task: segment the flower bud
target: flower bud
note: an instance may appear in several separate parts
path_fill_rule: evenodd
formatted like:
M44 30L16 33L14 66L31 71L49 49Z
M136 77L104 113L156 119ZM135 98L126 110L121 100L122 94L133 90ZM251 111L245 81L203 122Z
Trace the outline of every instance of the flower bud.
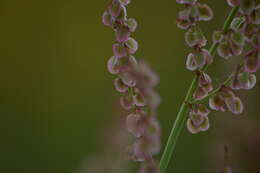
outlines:
M113 44L113 50L115 57L120 58L125 57L127 54L127 50L124 46L123 44L122 44L117 43Z
M134 105L132 96L128 94L125 95L120 98L120 103L123 109L128 110L130 110L133 106Z
M128 89L128 87L124 84L120 78L116 78L114 81L114 84L117 91L123 93L127 91Z
M135 19L131 18L127 20L126 23L127 27L128 27L130 32L135 32L136 29L138 25Z
M116 29L115 33L117 41L120 42L124 42L128 40L130 36L130 32L128 28L125 26L121 25L117 28Z
M118 74L119 72L119 70L117 66L118 60L119 59L114 56L112 56L108 61L107 65L108 71L112 74Z
M224 38L223 32L221 31L215 31L213 34L212 39L214 43L220 43Z
M137 41L130 37L125 43L125 44L127 48L129 53L132 54L136 53L137 49L138 49L138 45Z
M126 120L126 124L128 131L134 135L134 136L138 138L142 136L144 133L144 129L145 129L143 120L142 115L141 115L137 113L133 113L129 115L128 115Z
M212 19L213 17L213 12L212 10L208 5L204 4L199 4L198 6L199 16L199 20L202 21L208 21Z

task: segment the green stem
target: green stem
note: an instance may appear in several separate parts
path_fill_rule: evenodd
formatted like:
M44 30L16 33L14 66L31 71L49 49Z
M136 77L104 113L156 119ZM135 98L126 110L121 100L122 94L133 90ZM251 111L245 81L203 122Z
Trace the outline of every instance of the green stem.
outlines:
M188 112L188 105L185 103L188 101L192 98L192 94L196 88L198 80L198 76L196 75L193 79L185 98L185 100L182 104L178 113L169 137L160 162L159 166L161 173L165 172L167 168L174 150L179 136L182 130L186 120ZM236 14L238 10L238 7L234 7L231 11L223 26L223 28L224 32L228 30L232 21ZM210 48L209 50L212 55L214 55L217 49L218 45L219 44L213 44ZM204 70L206 70L208 66L205 66Z

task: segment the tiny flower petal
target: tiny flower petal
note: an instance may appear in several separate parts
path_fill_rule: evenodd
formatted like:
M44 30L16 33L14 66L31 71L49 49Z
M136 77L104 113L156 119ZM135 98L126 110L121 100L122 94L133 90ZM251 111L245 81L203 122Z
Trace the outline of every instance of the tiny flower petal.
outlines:
M121 12L123 7L122 6L119 2L115 1L113 1L113 2L110 6L109 11L111 15L113 18L117 18L120 14L120 12Z
M136 81L132 75L127 72L123 72L125 73L121 73L119 76L125 85L129 86L130 87L134 87L136 85Z
M226 110L223 109L224 103L224 101L217 95L214 96L209 99L209 105L212 110L221 111L219 110L224 111Z
M136 92L134 96L133 95L134 104L141 107L146 105L146 101L144 97L140 92Z

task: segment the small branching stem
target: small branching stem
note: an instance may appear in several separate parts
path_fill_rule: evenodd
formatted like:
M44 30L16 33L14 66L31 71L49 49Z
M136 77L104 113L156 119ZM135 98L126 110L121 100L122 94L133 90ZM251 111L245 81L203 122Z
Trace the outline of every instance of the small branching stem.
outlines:
M160 162L159 168L160 168L161 173L165 172L167 168L173 153L179 136L184 126L186 118L187 118L188 110L188 106L186 103L191 101L194 90L195 90L198 82L198 76L196 75L193 79L185 98L185 100L182 105L181 105L172 129L166 145L161 159ZM228 30L233 19L238 11L238 7L234 7L231 11L222 28L224 32L228 31ZM211 46L209 50L209 51L213 57L214 56L218 47L217 43ZM203 69L204 72L208 67L207 64Z

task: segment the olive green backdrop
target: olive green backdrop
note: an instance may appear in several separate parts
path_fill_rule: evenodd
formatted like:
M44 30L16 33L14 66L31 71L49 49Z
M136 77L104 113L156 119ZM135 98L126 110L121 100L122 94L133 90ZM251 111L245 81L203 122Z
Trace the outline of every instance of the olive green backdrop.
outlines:
M119 97L112 85L113 76L108 73L106 67L106 61L112 54L111 48L114 38L112 30L102 25L101 16L107 3L107 0L0 0L0 82L0 173L69 173L76 172L81 167L83 160L95 154L101 155L106 144L102 139L102 135L107 131L108 123L115 118L114 110ZM176 15L180 7L174 0L149 1L145 0L133 0L128 9L128 15L137 19L139 26L134 36L138 40L140 48L135 57L147 60L160 76L161 80L158 90L162 97L162 103L159 110L159 118L162 128L162 142L165 143L180 104L192 78L192 74L184 68L185 58L190 49L185 45L183 37L184 32L177 28L175 24ZM232 158L232 164L238 173L255 170L239 152L248 153L246 149L241 146L238 130L243 131L245 136L249 137L259 133L255 129L250 130L252 126L259 127L260 121L259 93L260 89L259 82L254 89L247 92L242 92L246 109L243 115L237 115L213 113L210 118L211 122L210 131L196 135L189 134L185 128L178 142L175 154L171 162L168 172L192 173L216 172L221 166L222 149L225 144L230 145L233 155L240 155ZM214 21L201 24L208 38L214 29L220 28L229 10L224 0L217 1L202 1L211 4L215 12ZM224 74L232 69L232 64L216 56L214 67L210 68L210 74L221 80ZM240 124L245 121L246 126L236 126L233 124ZM254 157L249 154L249 158Z

